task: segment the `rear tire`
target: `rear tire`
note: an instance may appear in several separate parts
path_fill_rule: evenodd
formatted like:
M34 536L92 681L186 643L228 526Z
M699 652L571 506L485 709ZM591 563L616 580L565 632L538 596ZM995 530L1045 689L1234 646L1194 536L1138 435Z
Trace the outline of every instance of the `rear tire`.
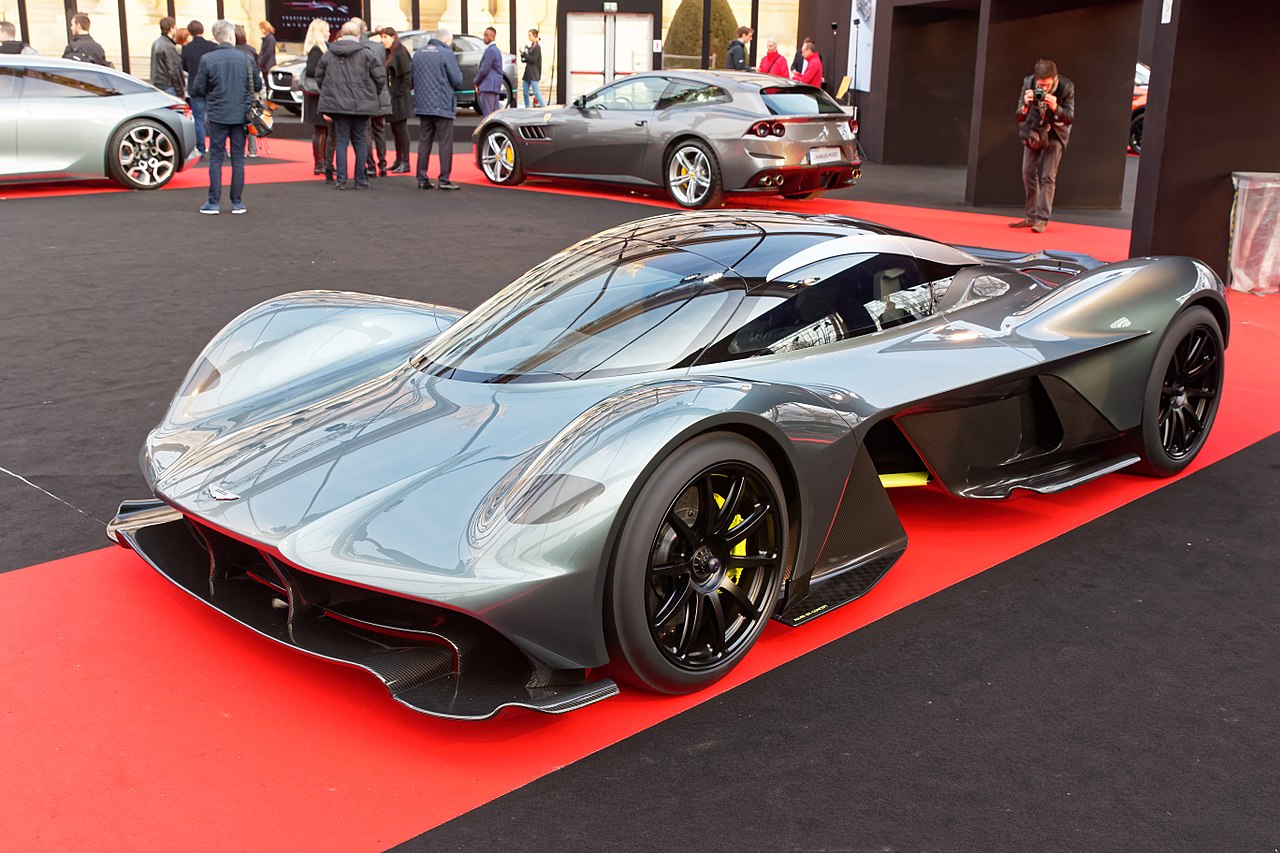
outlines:
M1129 139L1129 150L1135 154L1141 154L1144 126L1145 111L1135 113L1131 120Z
M1182 313L1169 327L1157 352L1145 391L1142 423L1140 428L1141 460L1135 470L1150 476L1167 477L1178 474L1190 464L1204 445L1217 413L1222 387L1224 346L1217 320L1207 308L1194 306Z
M607 627L612 660L624 668L621 678L662 693L692 693L724 676L748 653L773 613L782 579L789 527L782 487L770 461L755 444L736 434L718 432L697 437L670 453L643 486L625 521L613 559L606 593Z
M693 209L720 206L724 198L722 175L714 153L703 142L689 139L676 144L668 153L664 166L664 181L669 196L682 207Z
M138 190L153 190L164 186L176 173L180 164L180 156L174 136L170 130L157 122L147 119L134 119L125 123L112 135L106 154L109 177L127 188Z

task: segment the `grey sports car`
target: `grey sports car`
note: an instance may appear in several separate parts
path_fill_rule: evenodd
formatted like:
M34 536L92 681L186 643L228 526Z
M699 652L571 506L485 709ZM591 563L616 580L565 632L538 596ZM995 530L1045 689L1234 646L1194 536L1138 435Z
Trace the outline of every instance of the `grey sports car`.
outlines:
M854 183L860 176L861 163L856 144L857 122L821 89L757 73L674 70L636 74L605 86L562 108L505 110L489 115L473 134L476 163L491 183L515 185L532 175L664 188L675 202L689 209L720 205L725 193L780 194L787 198L807 198Z
M35 55L0 56L0 181L49 181L109 177L130 189L154 189L164 186L174 175L196 161L195 128L186 103L115 69Z
M1222 283L1204 264L1186 257L1144 258L1109 264L1054 252L1027 256L952 247L858 220L773 212L672 213L604 231L543 262L469 314L434 305L353 293L305 292L273 299L236 318L205 348L142 450L141 464L155 498L124 503L108 531L191 595L274 640L375 673L398 701L425 713L474 720L512 705L559 713L611 695L618 688L600 669L660 692L691 692L722 676L745 656L770 618L796 626L855 599L882 578L908 544L885 487L930 484L962 498L1003 498L1018 490L1053 493L1120 469L1170 476L1196 457L1213 423L1221 391L1228 316Z

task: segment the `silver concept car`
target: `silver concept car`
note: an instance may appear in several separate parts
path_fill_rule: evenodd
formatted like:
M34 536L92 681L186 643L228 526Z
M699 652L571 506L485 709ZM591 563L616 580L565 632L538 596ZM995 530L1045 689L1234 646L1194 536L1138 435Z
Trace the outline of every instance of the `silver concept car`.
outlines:
M197 159L194 124L188 106L181 100L131 76L107 67L34 55L0 56L0 182L72 180L108 177L130 189L157 189Z
M848 218L768 212L673 213L613 228L551 257L471 312L355 293L309 292L273 298L232 321L203 351L142 451L141 465L155 498L124 503L108 531L191 595L282 644L374 672L398 701L428 714L481 719L509 705L560 713L615 693L613 674L665 693L691 691L718 679L745 656L770 618L796 626L858 597L881 579L908 545L885 488L916 484L972 499L1004 498L1019 490L1053 493L1121 469L1166 476L1182 470L1203 446L1218 407L1229 321L1222 283L1209 268L1187 257L1144 258L1109 264L1066 254L1022 255L957 248Z
M725 193L781 194L785 198L807 198L855 183L862 171L856 143L857 122L822 90L773 76L752 73L673 70L635 74L601 88L565 107L503 110L489 115L473 133L476 162L490 182L514 185L533 175L662 188L682 207L699 208L720 205Z

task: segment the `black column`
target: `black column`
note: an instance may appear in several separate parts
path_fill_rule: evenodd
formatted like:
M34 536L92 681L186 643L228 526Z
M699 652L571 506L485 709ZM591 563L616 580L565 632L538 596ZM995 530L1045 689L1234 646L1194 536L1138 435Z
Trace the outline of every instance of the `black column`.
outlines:
M469 27L468 4L465 0L460 4L460 20L461 30L463 34L467 34Z
M411 0L411 29L420 29L420 0Z
M126 73L130 73L130 62L128 40L126 8L126 0L117 0L119 30L121 50L121 69Z
M167 0L166 7L166 16L175 18L176 23L176 0Z
M17 0L18 13L19 17L20 39L24 42L29 43L30 39L26 4L26 0Z
M509 26L510 50L518 56L519 54L518 48L520 43L518 39L517 5L516 0L509 0L510 4L509 9Z
M225 9L224 0L216 0L216 17L220 20L225 19Z
M758 28L759 26L759 0L751 0L750 13L750 21L749 25L753 32L752 40L749 46L747 61L749 69L757 67L757 45L759 38Z
M70 26L72 18L77 12L76 0L64 0L64 8L66 28L63 30L69 47L71 38L70 31Z
M1134 73L1142 8L1142 0L1038 0L1034 4L1019 0L985 0L984 16L980 24L968 158L966 202L977 205L1021 205L1025 199L1020 174L1022 152L1015 118L1020 84L1039 58L1055 60L1060 74L1076 83L1076 122L1058 174L1055 207L1119 208L1121 204Z
M710 65L711 18L711 0L704 0L703 5L702 31L701 40L702 44L701 59L701 69L708 69Z
M1259 71L1280 40L1280 15L1273 0L1180 0L1173 5L1170 23L1157 25L1152 54L1152 82L1149 90L1130 248L1131 255L1170 254L1200 257L1225 277L1232 195L1232 171L1280 172L1280 89Z

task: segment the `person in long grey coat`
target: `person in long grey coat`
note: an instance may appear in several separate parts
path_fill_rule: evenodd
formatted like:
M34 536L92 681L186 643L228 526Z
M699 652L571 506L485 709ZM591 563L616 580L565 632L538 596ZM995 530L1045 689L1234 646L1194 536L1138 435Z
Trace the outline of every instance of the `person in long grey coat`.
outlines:
M461 187L450 181L453 151L454 122L457 109L455 91L462 81L462 73L452 49L452 33L441 28L425 47L415 52L412 62L414 93L414 111L421 123L416 176L419 189L427 190L434 188L428 177L429 158L433 142L438 140L440 164L438 187L443 190L456 190Z
M340 37L318 61L315 77L320 86L319 112L333 119L336 137L336 184L339 189L347 189L347 168L346 153L349 143L355 150L355 189L367 189L370 185L366 171L368 118L380 112L379 96L386 86L386 68L359 39L362 23L356 18L342 26Z

